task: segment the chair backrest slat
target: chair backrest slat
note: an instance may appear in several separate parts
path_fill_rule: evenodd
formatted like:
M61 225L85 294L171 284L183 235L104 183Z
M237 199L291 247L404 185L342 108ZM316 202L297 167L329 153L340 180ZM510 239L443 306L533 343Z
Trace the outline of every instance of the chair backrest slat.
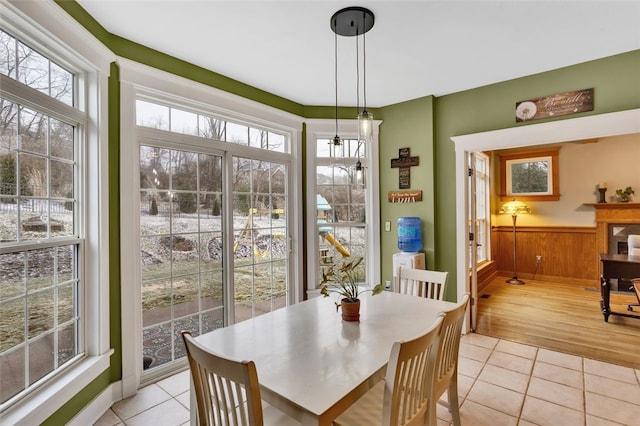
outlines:
M398 267L398 278L397 287L395 291L400 293L422 297L439 300L444 300L444 296L446 291L446 281L448 272L418 269L406 267Z

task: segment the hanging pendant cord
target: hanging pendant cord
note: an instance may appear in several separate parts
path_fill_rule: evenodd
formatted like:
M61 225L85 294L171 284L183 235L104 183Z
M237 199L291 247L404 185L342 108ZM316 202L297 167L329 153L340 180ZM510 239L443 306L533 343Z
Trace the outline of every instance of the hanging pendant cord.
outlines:
M367 109L366 104L367 106L366 97L366 30L363 34L363 111L367 112ZM366 16L363 12L363 27L365 22Z
M337 51L338 47L337 36L337 32L334 32L334 65L335 87L335 126L336 134L334 140L334 144L339 141L338 130L338 55ZM334 25L337 29L337 19Z
M360 95L359 90L360 81L359 64L359 37L358 30L356 30L356 38L355 36L356 42L356 81L357 103L357 114L360 114L359 105L359 99Z

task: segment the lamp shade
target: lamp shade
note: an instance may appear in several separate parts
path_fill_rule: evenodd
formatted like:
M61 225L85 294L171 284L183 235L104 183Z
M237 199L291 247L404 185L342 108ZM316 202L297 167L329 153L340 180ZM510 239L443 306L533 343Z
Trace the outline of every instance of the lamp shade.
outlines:
M500 214L507 214L514 215L527 214L531 213L531 209L524 203L515 199L512 200L502 205L499 211Z

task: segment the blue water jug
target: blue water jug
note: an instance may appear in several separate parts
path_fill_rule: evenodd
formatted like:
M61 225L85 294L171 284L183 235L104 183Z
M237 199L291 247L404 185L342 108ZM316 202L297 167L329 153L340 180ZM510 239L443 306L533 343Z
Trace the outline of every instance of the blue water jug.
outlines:
M422 247L421 220L419 217L400 217L397 222L398 230L398 248L403 252L409 252L414 253L419 251Z

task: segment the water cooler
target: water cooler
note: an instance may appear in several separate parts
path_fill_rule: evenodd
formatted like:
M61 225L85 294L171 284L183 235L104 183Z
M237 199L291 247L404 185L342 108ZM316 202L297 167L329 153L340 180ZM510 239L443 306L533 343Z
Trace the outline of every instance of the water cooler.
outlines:
M398 248L402 251L393 255L393 282L394 290L398 286L398 267L408 267L416 269L426 269L425 253L417 252L422 248L421 223L420 217L402 217L398 219Z

